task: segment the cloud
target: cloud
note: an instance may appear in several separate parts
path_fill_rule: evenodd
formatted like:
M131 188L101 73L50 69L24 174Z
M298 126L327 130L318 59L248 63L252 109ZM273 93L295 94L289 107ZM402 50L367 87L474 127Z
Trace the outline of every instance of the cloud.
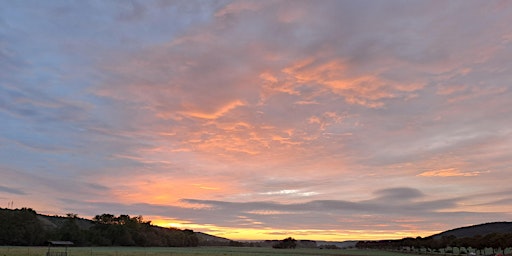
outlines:
M5 186L0 186L0 191L11 194L20 195L26 195L26 193L24 191L17 189Z
M231 102L224 106L220 108L220 109L213 113L190 112L183 112L184 115L192 117L207 119L216 119L221 117L230 111L237 107L245 105L240 100L236 100L232 102Z
M418 212L427 209L419 206L424 205L429 205L429 207L439 203L439 206L435 208L431 208L431 211L442 209L446 207L445 200L429 202L419 202L412 206L406 206L406 202L411 203L407 198L395 194L385 198L379 198L374 200L354 202L339 200L317 200L300 203L296 203L288 204L276 202L228 202L207 200L187 199L182 200L188 203L195 203L205 205L210 205L212 209L245 211L264 210L273 210L293 212L311 212L340 210L347 212L357 212L392 213L403 212L399 210L410 209L416 209ZM404 209L394 209L397 204L403 205ZM400 199L404 201L394 201ZM403 188L397 189L402 190ZM409 189L415 191L417 190Z
M512 204L512 198L507 198L509 197L501 199L492 201L491 201L479 204L477 205L480 206L499 206L497 207L504 205L508 205Z
M384 191L378 191L374 194L388 193L388 197L378 197L371 200L354 201L338 200L316 200L293 203L288 203L273 201L259 201L237 202L195 199L183 199L184 206L141 203L118 203L102 201L63 199L70 209L76 209L82 212L93 215L102 212L117 214L140 214L155 219L165 215L179 222L200 225L208 225L214 218L216 226L235 230L239 228L256 229L270 226L276 230L290 228L300 230L339 230L339 225L343 225L345 230L353 230L364 229L368 226L383 225L383 229L393 230L402 228L409 224L415 226L419 223L431 223L437 218L450 218L450 216L460 216L485 218L493 215L493 213L452 211L447 211L456 204L462 202L463 198L448 198L437 200L425 200L427 195L421 196L421 200L417 201L403 196L402 193L409 191L423 194L415 189L403 188L391 188ZM414 219L407 217L415 215Z
M304 84L315 84L324 86L336 94L342 95L347 103L361 105L372 108L383 107L384 105L383 100L398 97L403 97L399 95L407 92L407 94L423 88L423 85L413 84L398 84L394 81L383 78L373 74L366 74L359 76L351 76L351 69L356 67L350 67L340 59L328 60L305 59L293 64L289 67L284 68L282 72L289 76L290 82L296 86L301 86Z
M236 159L243 155L265 158L266 152L287 152L292 145L303 150L304 155L322 152L329 154L343 147L350 156L365 155L373 159L360 159L366 162L391 161L400 162L438 150L458 146L458 141L465 142L476 136L468 131L467 137L455 134L449 139L441 129L443 124L450 125L452 120L472 118L442 110L457 107L446 104L442 97L454 96L458 93L443 92L437 86L463 78L465 89L470 87L471 68L468 63L478 63L475 59L466 63L454 57L446 59L445 51L464 60L468 49L457 49L454 36L432 29L439 17L422 14L419 7L405 6L408 15L393 17L388 22L381 22L383 15L376 6L369 7L367 20L349 14L367 5L330 3L314 6L302 1L291 7L283 3L261 4L235 2L218 9L216 18L210 23L174 38L168 43L156 45L98 64L112 76L95 90L103 96L137 102L134 106L144 106L140 115L132 115L144 123L152 123L152 129L159 133L170 132L186 136L176 147L191 151ZM332 126L325 132L326 125L312 126L324 112L341 115L355 105L369 108L351 116L352 120ZM305 8L328 18L329 22L315 21L308 16L300 16L292 22L284 22L277 18L282 12L299 13ZM341 138L333 139L331 143L316 147L329 134L351 134L356 139L352 142ZM418 17L416 27L401 21ZM453 26L459 26L466 18L457 16ZM241 122L245 124L243 129L227 129ZM341 29L331 32L332 24L343 24ZM424 4L421 9L433 11L437 8ZM440 36L449 37L448 44L441 44ZM475 52L486 44L470 45ZM282 136L288 130L294 130L293 136ZM151 117L170 119L167 124ZM368 155L364 151L373 149L380 152ZM384 31L403 31L389 36ZM400 136L392 129L404 128ZM348 15L340 15L331 10L340 10ZM297 104L292 108L291 103L322 103L320 104ZM423 34L433 34L432 38L424 39ZM369 33L350 29L355 26ZM200 120L183 120L188 117L194 117ZM432 120L442 116L443 122ZM394 114L394 118L382 119ZM132 109L134 113L142 110Z
M276 191L262 192L259 194L264 195L290 195L304 197L311 196L319 194L319 193L311 191L307 192L303 192L298 190L292 189L285 189L283 190Z
M265 226L269 225L283 229L286 225L299 226L304 229L313 229L320 226L327 229L335 229L339 224L343 224L346 229L358 229L365 225L379 225L388 223L390 219L402 220L402 224L398 220L396 225L404 225L404 222L410 223L421 222L427 223L433 221L437 218L448 218L452 216L464 216L475 218L480 212L451 211L451 209L466 199L460 198L448 198L437 200L427 200L428 196L415 189L409 188L392 188L374 193L384 195L370 200L356 201L332 200L316 200L297 203L283 203L272 201L248 202L233 202L191 199L183 199L186 203L208 206L202 209L213 215L231 216L227 219L236 219L240 216L246 216ZM416 220L406 221L408 216L415 216ZM480 213L486 216L492 216L493 213ZM414 196L404 196L408 192L412 192ZM339 223L337 219L343 220L352 219L348 221ZM360 216L372 216L371 220ZM198 218L192 222L201 222ZM310 218L304 219L305 216L310 216ZM293 222L302 222L300 224Z
M261 3L250 1L237 1L229 3L228 3L215 13L215 17L219 17L231 15L238 15L243 12L245 11L252 12L260 10L263 4L265 3Z
M402 188L392 188L380 190L379 190L374 193L380 197L378 198L385 199L407 199L420 198L424 196L424 195L420 190L411 188L404 187Z
M418 175L418 176L431 177L470 177L479 176L484 173L488 173L488 171L479 171L467 172L463 172L455 168L447 168L449 169L445 169L426 171L419 174Z

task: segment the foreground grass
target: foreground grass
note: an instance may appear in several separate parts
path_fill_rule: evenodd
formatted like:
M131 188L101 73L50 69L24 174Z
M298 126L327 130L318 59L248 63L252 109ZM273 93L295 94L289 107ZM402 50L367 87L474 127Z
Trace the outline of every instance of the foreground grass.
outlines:
M339 249L335 250L319 249L308 249L304 248L296 249L281 249L250 247L197 247L189 248L157 247L145 248L139 247L70 247L68 250L68 256L193 256L281 256L325 256L323 255L349 256L411 256L411 254L373 250L367 250L349 249L345 250ZM5 247L0 247L0 256L45 256L48 249L47 247ZM52 248L52 251L64 251L64 248Z

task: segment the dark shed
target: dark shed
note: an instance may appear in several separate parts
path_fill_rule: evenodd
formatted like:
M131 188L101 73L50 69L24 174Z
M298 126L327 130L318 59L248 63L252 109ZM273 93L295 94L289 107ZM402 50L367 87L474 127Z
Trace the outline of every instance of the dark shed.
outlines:
M73 242L69 241L48 241L48 250L46 256L67 256L67 250L68 246L70 246L74 244ZM52 251L52 247L64 247L64 250L60 250L58 251L54 249Z

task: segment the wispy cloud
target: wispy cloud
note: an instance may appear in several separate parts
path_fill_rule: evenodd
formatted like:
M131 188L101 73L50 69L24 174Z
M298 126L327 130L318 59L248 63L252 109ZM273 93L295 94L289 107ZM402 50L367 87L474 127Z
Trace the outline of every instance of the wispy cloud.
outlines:
M478 176L485 173L489 173L489 171L478 171L464 172L459 170L455 168L447 168L449 169L444 169L427 171L420 173L419 176L432 177L458 177L456 176L469 177Z
M190 111L186 112L182 112L185 116L194 117L205 119L217 119L221 117L227 113L228 112L236 108L237 107L245 105L241 102L242 101L236 100L235 101L227 103L227 105L223 106L219 109L217 110L213 113L205 113Z
M22 195L26 195L26 193L21 190L18 189L5 186L0 186L0 191L10 194Z

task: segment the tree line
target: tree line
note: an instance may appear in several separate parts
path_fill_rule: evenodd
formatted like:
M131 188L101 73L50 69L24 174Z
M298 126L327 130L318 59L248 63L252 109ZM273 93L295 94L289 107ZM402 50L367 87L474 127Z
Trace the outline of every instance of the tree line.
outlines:
M198 238L193 230L182 230L174 228L165 228L152 225L150 221L144 221L142 216L131 217L128 215L122 215L116 216L112 214L106 214L96 215L92 221L79 218L76 214L71 213L64 217L51 217L56 219L52 228L47 228L48 225L44 225L34 210L30 208L14 209L0 209L0 245L12 245L21 246L44 245L49 241L56 240L71 241L78 246L163 246L178 247L198 246L199 242Z
M409 250L418 252L439 253L447 254L448 253L457 254L473 252L479 255L485 255L486 248L492 250L494 254L499 252L503 253L506 248L512 247L512 233L492 233L485 235L478 235L471 237L457 237L453 235L443 236L441 238L427 237L426 238L418 237L414 238L410 237L397 240L364 241L361 241L356 244L356 248L366 248L386 250Z
M297 241L293 238L292 237L288 237L283 240L278 242L279 243L275 243L272 247L276 249L295 249L297 245Z

